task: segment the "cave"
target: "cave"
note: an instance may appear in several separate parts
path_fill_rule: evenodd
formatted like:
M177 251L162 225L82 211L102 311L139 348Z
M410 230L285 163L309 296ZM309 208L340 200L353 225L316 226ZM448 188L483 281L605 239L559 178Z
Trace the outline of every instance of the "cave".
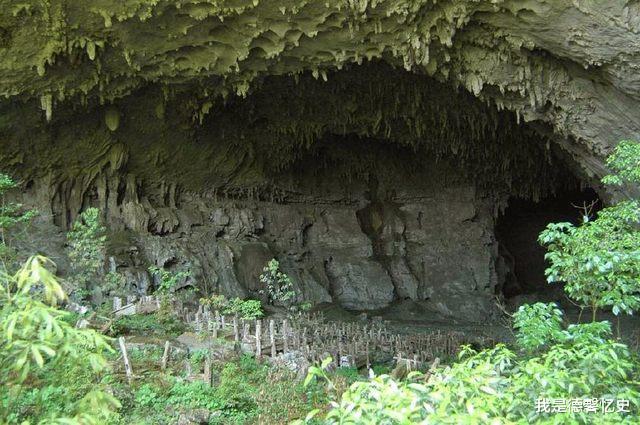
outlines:
M61 275L66 268L64 233L85 208L98 207L110 229L109 264L125 276L127 287L141 296L154 290L148 266L190 270L189 284L205 294L222 293L230 297L259 296L259 275L267 260L276 257L295 284L298 298L316 304L333 303L349 310L381 311L403 303L421 303L426 318L442 317L481 323L496 317L495 298L540 292L541 262L534 236L544 221L572 218L569 203L599 196L608 201L625 194L606 191L598 182L608 171L604 159L619 140L640 136L640 91L634 66L639 52L625 31L638 26L640 10L636 3L566 5L561 2L413 2L395 1L338 3L297 0L277 9L271 2L187 2L179 7L169 2L80 7L75 2L35 5L30 9L0 10L0 157L4 171L23 182L20 202L39 209L35 247L56 260ZM523 222L529 210L535 214L535 227ZM518 234L527 236L520 247Z
M90 206L100 208L112 232L119 234L110 248L111 260L127 278L130 290L142 295L154 289L145 271L149 265L190 270L191 280L184 285L197 287L202 293L219 292L229 296L259 297L259 275L266 262L275 257L295 283L299 299L317 304L332 303L351 311L383 311L406 301L424 307L424 319L445 318L480 321L495 317L494 296L510 296L514 285L504 267L514 257L525 256L514 243L514 234L522 230L520 202L534 202L543 222L554 217L545 204L555 194L578 190L581 184L575 162L540 128L523 122L516 114L482 102L471 95L424 76L400 70L382 62L370 62L327 74L327 82L308 73L296 77L268 76L249 96L232 96L205 115L195 116L187 106L193 94L188 90L168 102L154 85L110 106L90 105L80 110L61 111L50 123L40 124L41 134L19 139L19 149L33 152L15 168L34 183L25 188L25 201L46 210L57 228L68 229L79 212ZM528 286L527 274L516 270L517 283Z

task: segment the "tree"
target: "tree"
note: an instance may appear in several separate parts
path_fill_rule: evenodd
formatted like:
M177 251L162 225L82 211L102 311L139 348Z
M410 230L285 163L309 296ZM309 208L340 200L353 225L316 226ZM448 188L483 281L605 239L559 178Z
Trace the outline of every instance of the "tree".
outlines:
M29 222L38 212L34 210L25 210L21 204L7 201L6 196L7 192L16 188L17 184L10 176L0 173L0 258L2 262L2 267L6 270L10 268L10 264L15 258L15 252L7 245L7 231L19 224Z
M250 320L253 319L257 319L263 317L264 315L261 304L259 300L243 300L237 297L229 300L223 310L223 313L236 315L241 318Z
M70 250L69 255L71 262L71 279L80 298L84 298L91 293L92 289L97 290L102 277L105 258L106 240L106 229L102 224L100 218L100 211L96 208L87 208L78 218L73 224L71 229L67 236Z
M565 282L564 288L570 298L592 309L592 321L596 321L596 311L601 308L611 308L615 316L622 312L631 314L640 308L640 202L636 199L628 199L601 210L593 220L586 214L581 225L576 226L571 223L552 223L539 235L539 242L548 248L548 252L545 256L550 265L546 272L548 283ZM603 178L604 183L612 185L640 184L640 144L629 141L622 141L606 162L615 174Z
M265 285L265 289L259 292L267 295L268 303L273 305L278 304L289 306L297 293L293 290L293 285L289 277L279 269L279 262L275 259L271 259L263 269L263 272L260 276L260 281Z
M103 354L112 350L104 337L92 330L76 328L64 320L69 313L56 309L56 305L65 299L65 294L56 279L46 267L51 262L44 257L31 257L15 275L3 274L0 278L0 379L3 389L0 393L0 416L10 422L40 420L49 423L84 424L104 423L103 419L119 406L117 400L100 389L97 378L107 365ZM55 397L55 404L47 403L47 397Z

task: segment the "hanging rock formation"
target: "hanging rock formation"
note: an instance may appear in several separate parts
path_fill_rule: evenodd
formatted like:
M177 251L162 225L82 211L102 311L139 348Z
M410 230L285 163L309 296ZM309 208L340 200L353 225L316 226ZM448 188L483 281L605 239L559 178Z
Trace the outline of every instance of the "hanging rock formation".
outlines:
M379 0L236 0L34 1L0 0L0 156L4 170L24 181L24 200L41 210L42 229L66 229L83 207L100 206L113 233L110 250L115 268L126 275L131 288L144 293L153 285L145 271L148 264L193 270L188 285L233 296L253 295L258 289L257 276L265 262L275 255L296 284L300 297L316 302L335 301L350 309L378 309L402 299L422 300L446 315L482 320L492 315L491 300L502 284L498 247L493 230L498 213L510 196L534 199L580 184L575 176L593 186L604 173L603 158L621 138L640 138L640 5L637 1Z

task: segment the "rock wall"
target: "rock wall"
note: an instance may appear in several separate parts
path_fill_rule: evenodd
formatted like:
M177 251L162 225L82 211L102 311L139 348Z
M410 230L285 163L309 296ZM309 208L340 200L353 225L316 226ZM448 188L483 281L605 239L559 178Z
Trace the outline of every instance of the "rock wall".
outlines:
M223 293L229 296L257 296L260 288L258 277L266 262L275 257L294 282L299 301L336 302L348 309L359 310L380 309L397 300L428 300L435 310L444 315L481 320L491 313L491 299L499 290L500 281L495 269L498 247L493 234L494 200L483 199L472 184L434 185L426 173L415 177L426 179L423 185L405 187L397 182L385 182L400 189L399 193L379 192L367 181L353 182L350 195L335 199L320 196L309 199L275 203L257 200L218 198L213 194L199 194L178 191L170 187L158 187L159 193L145 192L132 186L131 179L124 179L124 193L100 187L100 180L83 195L79 190L52 187L47 180L36 180L24 194L23 200L41 210L41 230L51 223L50 218L69 208L81 209L83 204L108 205L106 217L111 229L110 244L111 267L126 276L129 290L143 294L154 289L146 270L150 264L174 270L190 270L192 276L182 284L193 286L205 293ZM62 256L59 246L44 252L56 258ZM105 185L117 186L118 179L111 177ZM43 201L38 194L47 194L48 201ZM337 180L328 174L326 180Z

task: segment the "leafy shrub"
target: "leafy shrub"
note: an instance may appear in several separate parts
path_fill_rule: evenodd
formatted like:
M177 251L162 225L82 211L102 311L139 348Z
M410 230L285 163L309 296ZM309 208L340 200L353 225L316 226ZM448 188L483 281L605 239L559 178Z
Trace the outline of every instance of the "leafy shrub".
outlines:
M0 416L11 423L44 419L50 422L75 424L96 423L110 415L119 402L96 386L94 380L107 366L104 354L112 349L104 338L93 330L75 328L63 319L66 313L54 307L66 297L54 276L44 266L48 261L41 257L33 257L13 276L3 275L0 279L0 380L4 389L0 394Z
M161 390L149 383L145 383L135 391L135 401L139 406L155 409L162 405L161 394Z
M279 262L275 259L271 259L263 269L263 272L260 276L260 281L265 285L265 289L259 292L267 295L268 304L290 306L296 294L293 289L293 285L289 277L279 269Z
M516 336L517 344L523 349L529 351L534 351L542 347L554 344L560 339L560 335L562 331L562 311L554 304L536 303L532 305L522 305L514 315L514 328L519 331Z
M136 314L137 315L124 316L120 317L112 323L110 330L111 335L116 336L133 334L140 335L158 335L177 336L183 333L186 329L185 324L177 318L170 316L162 316L155 314L142 315Z
M199 302L201 305L210 307L211 310L216 311L216 310L221 311L225 309L228 305L228 301L224 295L213 294L212 296L200 298Z
M10 176L0 173L0 267L8 272L18 267L16 264L17 254L8 244L8 232L20 224L27 223L37 214L37 210L25 210L21 204L6 201L6 194L17 187L16 183Z
M640 307L640 203L636 200L626 200L600 211L594 221L586 214L580 227L569 223L552 223L540 234L539 241L549 249L545 257L551 265L546 271L548 282L564 282L567 294L584 306L589 306L592 310L592 320L596 321L596 311L601 308L611 308L615 316L622 312L631 314ZM623 140L606 162L616 174L603 178L604 183L619 185L640 183L640 144Z
M90 294L91 290L98 288L102 277L105 258L106 240L106 229L103 225L100 218L100 211L96 208L87 208L73 224L67 235L71 268L70 279L74 285L76 295L81 299Z
M166 401L166 405L178 407L195 408L205 408L212 411L218 410L225 407L225 403L220 400L216 393L216 388L208 385L202 381L194 381L190 382L184 381L176 381L169 391L168 397Z
M240 318L247 319L254 319L259 318L264 316L261 304L259 300L243 300L239 298L236 298L229 300L223 311L226 314L238 315Z
M175 272L162 268L155 266L151 266L153 267L149 267L149 272L154 276L159 277L159 282L157 286L156 293L160 295L167 295L176 288L177 285L181 283L191 275L188 271L181 271Z

